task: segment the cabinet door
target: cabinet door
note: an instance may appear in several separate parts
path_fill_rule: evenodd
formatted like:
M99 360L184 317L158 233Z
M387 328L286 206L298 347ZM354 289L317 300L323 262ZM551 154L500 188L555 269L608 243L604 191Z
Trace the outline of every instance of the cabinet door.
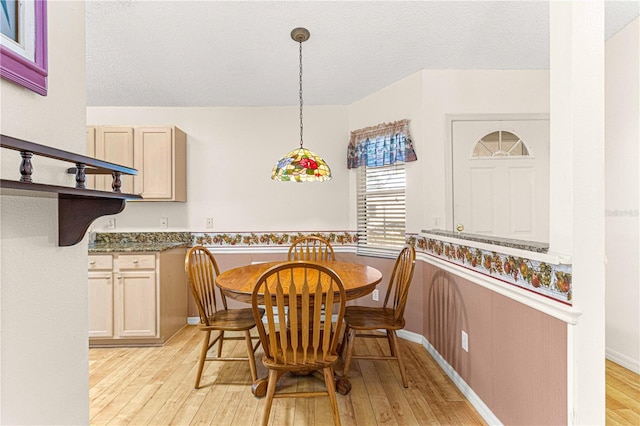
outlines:
M89 271L88 278L89 287L88 291L89 307L89 337L97 337L108 338L113 337L113 296L112 271L104 272L97 272Z
M96 158L128 167L134 167L134 133L132 127L122 127L100 126L97 128L96 141ZM121 192L126 193L134 193L134 185L133 176L123 175L121 179ZM107 191L112 191L112 176L100 176L96 178L96 185L101 189Z
M135 167L139 172L136 182L135 192L142 195L143 199L172 200L174 193L174 181L175 169L173 130L171 127L140 127L135 129L134 143L135 151Z
M116 306L117 318L117 330L116 332L119 337L156 337L157 325L156 276L155 271L122 271L118 275Z

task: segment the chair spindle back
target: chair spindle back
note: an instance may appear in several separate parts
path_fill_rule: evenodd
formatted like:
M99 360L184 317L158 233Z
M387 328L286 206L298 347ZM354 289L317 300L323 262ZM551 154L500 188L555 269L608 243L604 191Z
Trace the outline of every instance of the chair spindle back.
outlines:
M338 334L332 332L332 319L331 315L334 305L338 305L335 329L341 330L346 302L346 296L343 283L334 271L322 265L301 261L293 261L278 265L268 270L258 279L252 295L252 305L255 313L260 303L264 303L265 311L266 325L261 321L256 323L266 356L279 364L292 365L307 365L326 361L337 356L337 348ZM259 295L263 295L263 301L259 301Z
M403 248L397 258L394 267L388 286L383 305L386 308L390 300L394 311L394 320L399 321L403 319L409 289L414 272L416 255L414 247L407 244Z
M335 253L329 241L321 237L315 236L306 236L295 240L291 245L288 252L288 260L318 261L335 260Z
M215 258L209 250L202 246L194 246L187 252L185 263L185 268L192 293L198 309L201 323L209 326L209 319L214 313L218 311L218 304L216 294L215 278L219 275L219 269ZM222 302L224 310L227 310L227 303L224 294L220 293L220 298Z

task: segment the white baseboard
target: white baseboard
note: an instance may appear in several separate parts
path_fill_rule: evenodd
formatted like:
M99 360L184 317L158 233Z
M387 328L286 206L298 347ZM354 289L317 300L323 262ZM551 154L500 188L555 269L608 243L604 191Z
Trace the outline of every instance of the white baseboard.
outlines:
M620 353L609 348L605 348L605 354L606 358L613 362L622 366L623 367L628 369L637 374L640 374L640 360L634 359L626 355Z
M502 423L462 378L446 361L427 340L421 335L403 330L399 330L397 333L399 337L416 343L420 343L434 359L442 369L446 373L456 386L478 412L483 419L490 425L502 425Z

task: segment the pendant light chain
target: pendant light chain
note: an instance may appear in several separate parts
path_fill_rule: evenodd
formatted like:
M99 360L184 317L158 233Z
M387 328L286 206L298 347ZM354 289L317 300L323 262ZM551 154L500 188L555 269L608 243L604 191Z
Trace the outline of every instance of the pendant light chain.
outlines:
M271 177L272 180L294 182L320 182L332 180L331 171L325 160L321 157L313 152L303 147L303 72L302 43L308 40L310 36L309 32L306 28L298 27L291 30L291 37L294 41L299 43L299 102L300 136L300 147L289 152L276 163L272 170Z
M303 143L303 90L302 75L303 77L302 68L302 41L299 41L299 94L300 112L299 116L300 120L300 146L302 149Z

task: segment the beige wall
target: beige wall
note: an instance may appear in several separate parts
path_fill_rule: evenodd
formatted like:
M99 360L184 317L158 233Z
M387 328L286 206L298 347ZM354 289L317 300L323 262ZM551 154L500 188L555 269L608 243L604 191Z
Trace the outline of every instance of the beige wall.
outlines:
M605 92L606 96L605 147L605 207L606 257L606 357L640 374L640 217L638 213L640 206L640 19L637 18L606 42Z
M299 111L297 107L177 108L119 108L87 107L87 123L121 125L176 125L187 133L188 170L187 179L187 203L129 203L127 210L118 216L116 231L137 230L160 230L160 217L168 217L169 230L206 231L210 232L259 231L323 231L348 229L348 212L349 200L346 150L349 136L346 107L338 106L306 106L304 110L304 146L323 157L332 169L333 180L319 184L300 185L294 182L284 183L270 180L271 171L276 162L289 151L299 147ZM92 228L99 231L106 230L106 217L96 221ZM205 229L206 217L213 217L214 229Z
M88 391L87 247L86 242L70 247L57 247L57 202L55 198L39 198L1 195L1 278L0 301L1 320L0 345L1 366L0 375L0 423L5 424L89 424ZM84 152L85 130L85 65L84 2L53 2L48 3L48 43L49 93L43 97L5 80L0 80L1 100L1 133L78 153ZM71 182L64 171L68 164L38 161L34 160L34 180L54 184ZM18 156L2 154L2 178L15 178L19 165Z

